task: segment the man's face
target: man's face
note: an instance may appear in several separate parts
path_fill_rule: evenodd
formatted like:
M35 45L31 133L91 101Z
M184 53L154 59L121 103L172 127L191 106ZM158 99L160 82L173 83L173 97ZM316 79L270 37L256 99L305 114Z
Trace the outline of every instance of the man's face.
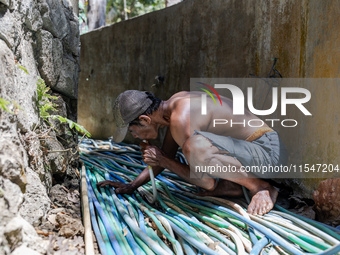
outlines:
M143 140L156 139L158 135L158 129L156 125L154 124L143 123L140 125L130 125L128 129L134 138L138 138Z

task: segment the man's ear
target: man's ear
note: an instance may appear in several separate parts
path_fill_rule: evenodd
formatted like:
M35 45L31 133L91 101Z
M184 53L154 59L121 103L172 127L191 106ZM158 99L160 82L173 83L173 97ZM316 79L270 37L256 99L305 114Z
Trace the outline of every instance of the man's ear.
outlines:
M140 114L139 119L142 125L143 124L150 124L151 122L151 118L149 116L145 115L141 115Z

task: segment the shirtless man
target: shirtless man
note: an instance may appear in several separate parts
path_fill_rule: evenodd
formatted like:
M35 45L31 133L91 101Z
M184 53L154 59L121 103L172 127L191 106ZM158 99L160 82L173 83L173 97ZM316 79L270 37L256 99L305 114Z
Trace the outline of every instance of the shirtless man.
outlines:
M166 101L162 101L148 92L128 90L118 96L113 107L116 129L113 139L117 142L122 141L128 131L136 138L145 140L158 138L158 129L167 126L168 128L161 148L143 143L142 147L144 162L152 167L155 176L162 172L165 168L170 170L185 180L204 189L199 195L206 196L228 196L235 197L243 195L242 186L246 187L251 192L252 198L248 208L248 213L262 215L268 212L273 208L278 194L277 190L265 181L245 173L231 174L223 172L217 172L213 174L206 173L198 178L192 178L195 169L193 165L207 165L234 166L239 170L242 165L262 164L279 165L285 161L285 149L276 132L264 124L262 128L224 125L213 126L213 119L231 119L235 122L241 122L259 118L248 111L242 116L232 114L232 101L225 97L221 97L223 107L210 102L206 115L201 115L201 92L178 92ZM98 186L110 185L114 187L117 194L131 194L140 186L150 181L149 172L146 167L143 172L133 181L128 184L110 181L98 182ZM185 156L189 161L192 176L190 176L190 167L174 160L178 147L181 147Z

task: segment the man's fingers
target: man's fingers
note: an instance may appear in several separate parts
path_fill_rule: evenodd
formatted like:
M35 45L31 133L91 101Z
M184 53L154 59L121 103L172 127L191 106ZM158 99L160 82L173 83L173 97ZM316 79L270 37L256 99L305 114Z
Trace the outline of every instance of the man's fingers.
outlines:
M102 182L98 182L97 185L97 186L101 187L105 187L103 186L110 184L106 181L100 181Z
M119 182L112 182L111 185L112 186L115 188L120 188L126 184Z

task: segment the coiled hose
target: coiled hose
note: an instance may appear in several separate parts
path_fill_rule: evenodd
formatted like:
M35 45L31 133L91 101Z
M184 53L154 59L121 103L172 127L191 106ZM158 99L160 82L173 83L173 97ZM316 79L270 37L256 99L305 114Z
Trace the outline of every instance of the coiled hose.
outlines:
M97 188L96 183L105 179L122 182L130 182L146 167L137 146L131 146L124 144L115 144L104 141L95 141L87 138L79 145L81 152L80 157L85 163L89 202L92 225L102 254L203 254L266 254L275 251L280 254L318 254L326 255L340 253L339 234L333 229L316 222L291 213L280 207L276 206L274 210L262 217L247 214L244 201L236 203L228 200L210 197L199 197L193 194L195 188L173 174L166 171L156 177L150 175L151 182L141 187L132 195L116 195L112 187ZM178 158L180 162L186 163L184 156L179 153Z

